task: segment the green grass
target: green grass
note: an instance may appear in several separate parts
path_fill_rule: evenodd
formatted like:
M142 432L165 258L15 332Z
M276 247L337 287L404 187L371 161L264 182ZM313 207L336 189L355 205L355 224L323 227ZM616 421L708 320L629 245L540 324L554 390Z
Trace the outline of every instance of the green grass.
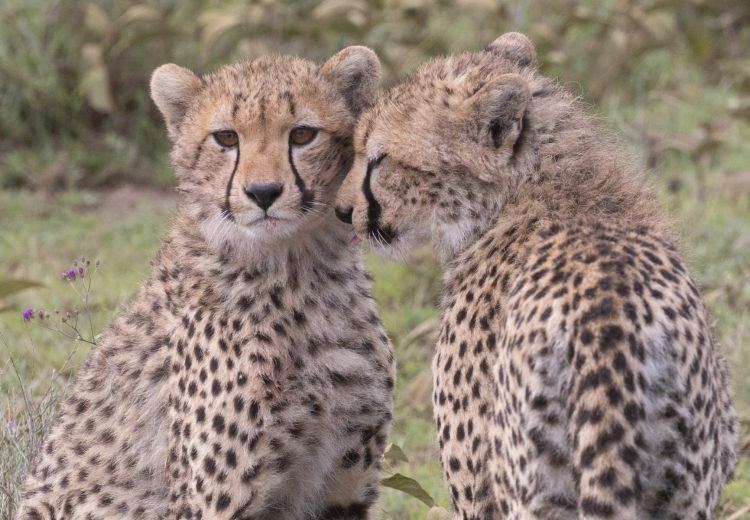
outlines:
M0 237L0 260L5 276L43 281L44 288L16 296L6 303L16 310L26 304L52 312L57 309L64 313L80 305L76 294L60 275L71 266L73 261L82 256L102 261L102 268L95 279L96 296L92 304L93 329L99 331L130 297L149 272L149 261L167 224L168 208L154 209L142 206L135 213L102 211L96 194L84 192L67 192L48 198L17 192L1 192L0 197L1 219L7 227ZM69 354L67 345L52 333L34 330L19 319L17 311L2 314L0 331L12 346L20 372L29 379L32 386L35 379L45 380L52 369L59 369ZM0 373L0 390L6 391L10 374ZM84 355L86 349L82 347L74 362Z

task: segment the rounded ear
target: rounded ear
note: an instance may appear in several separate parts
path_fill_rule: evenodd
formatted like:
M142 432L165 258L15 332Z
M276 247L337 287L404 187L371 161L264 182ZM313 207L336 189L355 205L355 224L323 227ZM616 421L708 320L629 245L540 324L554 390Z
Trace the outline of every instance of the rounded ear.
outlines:
M485 50L522 67L537 68L537 57L534 45L530 39L523 34L516 32L509 32L500 36L487 46Z
M362 46L351 46L342 50L333 56L321 66L320 73L324 78L332 83L339 92L343 95L350 110L356 116L364 109L372 105L375 101L381 73L381 66L377 55L369 48Z
M166 64L157 68L152 75L150 85L150 91L152 99L159 109L165 120L169 134L172 139L176 138L180 125L186 113L190 103L202 86L202 81L192 71L174 64Z
M477 118L480 125L480 131L488 135L494 148L504 148L513 147L520 134L522 127L522 121L526 108L531 97L528 85L524 79L518 74L505 74L490 81L475 94L466 101L470 108L471 117Z

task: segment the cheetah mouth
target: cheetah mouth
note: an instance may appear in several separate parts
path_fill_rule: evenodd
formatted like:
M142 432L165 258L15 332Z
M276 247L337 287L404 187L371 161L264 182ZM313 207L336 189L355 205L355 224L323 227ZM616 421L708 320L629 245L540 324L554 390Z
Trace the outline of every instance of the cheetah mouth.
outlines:
M291 220L287 218L276 216L272 216L267 214L241 224L245 227L251 229L262 229L273 230L285 224L289 224Z
M377 225L370 225L368 232L368 237L370 241L380 245L390 245L398 237L395 231L389 228L385 228Z

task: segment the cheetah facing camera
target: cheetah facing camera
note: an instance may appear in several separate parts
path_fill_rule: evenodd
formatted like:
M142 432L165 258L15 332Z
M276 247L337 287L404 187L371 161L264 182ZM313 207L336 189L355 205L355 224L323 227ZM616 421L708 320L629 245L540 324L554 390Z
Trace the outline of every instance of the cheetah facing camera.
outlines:
M18 519L105 519L118 518L251 519L366 518L378 491L381 453L390 427L394 371L390 344L379 320L360 253L346 243L351 232L333 216L332 199L352 161L351 137L357 113L374 100L380 64L369 49L350 46L321 66L305 60L282 56L264 57L230 66L201 78L175 65L163 65L152 75L152 97L166 118L181 195L176 218L153 264L153 272L125 313L110 327L77 376L74 388L27 481Z
M443 465L457 519L526 518L709 519L734 466L738 427L730 395L727 366L712 335L708 313L652 197L632 162L621 155L568 92L536 72L534 47L524 35L509 32L482 51L433 60L388 93L361 117L355 135L356 160L340 192L336 213L383 252L405 251L424 238L431 239L445 270L442 323L433 363L435 416Z

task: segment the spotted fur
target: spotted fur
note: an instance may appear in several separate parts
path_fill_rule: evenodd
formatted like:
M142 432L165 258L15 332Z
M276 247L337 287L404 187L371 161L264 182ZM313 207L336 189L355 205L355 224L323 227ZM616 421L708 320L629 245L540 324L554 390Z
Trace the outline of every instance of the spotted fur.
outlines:
M534 47L525 36L512 32L500 37L484 51L433 60L385 95L361 119L355 135L357 158L339 194L337 214L348 216L360 236L368 237L377 251L399 255L426 238L432 241L444 267L442 325L433 361L435 417L442 461L457 519L524 518L711 519L722 489L734 468L738 426L732 402L727 366L711 331L711 319L659 209L634 162L618 150L572 96L553 81L536 73Z
M292 57L270 56L228 66L202 78L172 64L155 71L151 94L164 115L171 138L181 198L175 220L153 264L152 273L132 303L108 329L79 372L61 414L27 480L17 519L205 518L218 519L366 519L377 496L382 451L390 427L394 373L390 344L379 319L360 252L347 244L348 230L332 216L331 200L352 160L351 134L357 113L372 102L379 73L378 59L368 49L351 46L321 65ZM272 181L282 184L282 193L265 212L244 193L249 182ZM299 125L319 129L310 144L294 145L289 132ZM234 130L239 137L237 146L222 147L212 134L220 130Z

